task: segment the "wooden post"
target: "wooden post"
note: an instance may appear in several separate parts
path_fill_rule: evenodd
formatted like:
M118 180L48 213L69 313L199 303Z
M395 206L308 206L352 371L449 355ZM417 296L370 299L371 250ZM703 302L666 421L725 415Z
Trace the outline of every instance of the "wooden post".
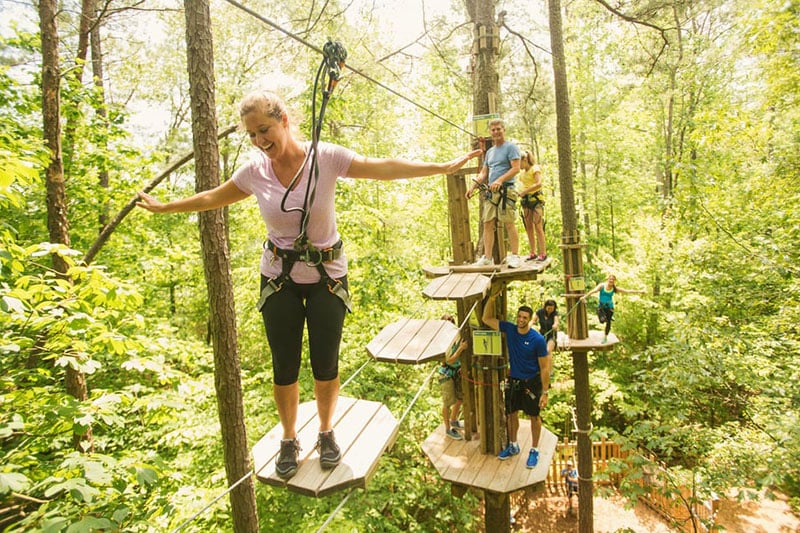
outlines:
M579 533L585 533L593 531L593 471L592 442L588 432L591 427L591 404L589 384L589 376L588 353L584 351L572 351L575 384L576 414L578 431L576 435L578 457L579 491L578 495L579 507Z
M461 331L462 339L466 337L469 344L468 348L462 356L462 360L461 383L463 396L462 413L464 424L464 434L465 440L470 441L474 431L476 431L476 422L474 406L475 404L475 393L472 384L475 375L472 368L474 358L473 353L472 341L469 329L469 325L466 325L466 331ZM467 320L467 313L471 307L467 303L462 300L457 300L457 308L458 324L464 324Z
M591 402L589 380L588 352L572 350L575 385L576 413L578 431L576 435L579 479L579 533L587 533L593 531L593 463L591 438L588 432L591 427ZM579 299L586 291L583 267L582 248L579 231L562 232L562 252L567 312L569 316L567 322L567 331L570 338L579 340L588 338L588 324L586 312L586 304Z
M493 533L508 533L510 530L510 499L508 494L502 494L484 491L485 513L485 531Z
M578 340L588 338L588 326L585 303L579 300L586 290L586 285L584 276L582 252L583 246L580 242L580 236L578 231L562 234L562 242L561 246L564 269L564 280L566 292L566 305L568 318L567 329L570 338ZM581 306L573 312L572 307Z
M453 264L457 265L475 262L475 248L471 239L469 221L469 205L465 196L467 188L465 180L470 169L462 169L461 173L448 175L447 181L449 212L452 241L452 248Z

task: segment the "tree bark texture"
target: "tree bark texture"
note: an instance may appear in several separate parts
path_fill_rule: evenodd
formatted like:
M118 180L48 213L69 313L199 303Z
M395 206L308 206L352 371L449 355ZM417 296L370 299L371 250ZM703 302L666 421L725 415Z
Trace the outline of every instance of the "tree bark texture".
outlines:
M108 116L105 98L105 92L103 62L103 56L100 26L100 12L95 9L94 25L92 24L90 32L90 41L92 72L95 87L99 90L99 99L95 111L102 121L107 126ZM109 223L110 204L109 200L105 200L100 206L99 223L99 232L101 233ZM98 171L98 184L103 189L108 190L110 185L108 172L104 167ZM102 146L103 150L108 146Z
M563 38L560 0L549 0L549 21L554 73L559 174L559 183L561 188L562 228L562 246L564 258L567 295L574 292L570 287L570 280L576 277L583 278L583 269L573 187L572 154L568 84ZM579 508L579 533L593 532L593 516L592 455L591 442L589 434L591 406L587 352L573 352L573 365L575 388L578 434ZM586 306L573 298L567 298L567 313L572 313L572 307L577 305L574 319L569 321L571 327L568 335L578 338L586 338Z
M227 477L230 485L247 476L246 480L235 488L230 494L235 532L258 532L258 521L252 476L247 475L251 470L250 457L245 430L235 311L230 266L230 259L223 209L199 213L201 243L210 309L210 319L215 365L215 382ZM219 183L219 161L215 107L215 86L209 0L185 0L187 54L191 101L193 137L196 166L196 188L198 192L216 187Z
M49 241L70 246L69 226L61 145L60 107L60 65L58 51L59 42L56 17L58 8L56 0L41 0L39 7L40 27L42 47L42 104L44 141L49 150L51 159L46 169L46 195ZM85 401L88 396L85 375L80 371L68 365L65 374L65 390L79 401ZM73 446L80 451L91 451L93 447L92 429L90 425L83 433L73 432ZM52 254L53 269L65 277L69 265L60 255Z
M573 368L575 379L576 413L578 432L576 437L577 443L579 482L578 499L579 503L578 518L578 533L593 533L593 471L592 442L588 432L591 427L591 401L589 383L589 369L587 352L582 352L573 352Z

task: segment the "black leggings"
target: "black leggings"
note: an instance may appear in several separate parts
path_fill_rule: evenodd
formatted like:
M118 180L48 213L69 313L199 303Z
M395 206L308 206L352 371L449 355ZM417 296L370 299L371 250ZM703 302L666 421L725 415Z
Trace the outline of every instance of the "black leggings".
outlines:
M603 306L598 306L598 317L601 323L604 322L605 324L605 337L610 333L612 320L613 318L614 310L615 309Z
M297 284L290 280L283 284L282 289L268 297L261 310L272 355L274 381L275 385L291 385L297 381L301 362L303 331L304 324L307 320L310 358L314 379L321 381L329 381L338 377L338 359L344 319L347 310L341 299L330 291L325 280L312 284ZM268 278L261 275L261 290L268 282ZM347 289L346 276L340 280Z

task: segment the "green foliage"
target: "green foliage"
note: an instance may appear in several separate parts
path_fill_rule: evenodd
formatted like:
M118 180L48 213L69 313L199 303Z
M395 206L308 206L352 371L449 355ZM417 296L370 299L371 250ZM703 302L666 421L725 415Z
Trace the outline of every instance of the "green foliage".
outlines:
M656 458L665 463L665 492L694 483L697 498L735 488L745 491L778 488L797 498L800 493L799 375L800 295L797 242L800 238L800 174L796 2L742 1L625 6L666 33L624 23L592 4L574 4L566 14L576 200L586 249L585 280L590 287L614 271L624 288L647 290L647 296L619 295L613 329L623 343L590 358L594 433L615 439L632 453L610 467L625 492L636 498ZM218 424L207 322L208 306L194 216L133 213L119 226L92 268L77 261L98 233L100 212L118 210L167 162L191 149L183 13L171 10L116 12L104 27L107 121L96 111L101 96L93 85L62 84L64 121L75 133L65 153L72 249L46 244L43 169L48 161L41 142L36 35L20 32L2 42L4 65L0 71L0 400L0 502L23 506L26 515L9 530L84 531L104 528L131 531L172 530L227 488ZM423 302L421 265L446 263L450 257L446 189L442 177L392 182L341 179L337 193L338 222L350 263L349 280L356 310L346 321L340 360L341 378L348 379L368 361L364 347L385 324L404 316L436 316L453 305ZM471 93L466 71L473 34L460 12L427 19L426 37L400 52L388 37L400 21L378 20L367 5L318 4L253 2L251 7L321 45L329 34L345 43L355 66L458 124L468 121ZM334 531L429 531L450 524L478 531L475 496L454 499L418 446L438 425L438 397L429 387L403 422L396 446L383 457L368 490L355 492L328 529ZM543 12L511 2L509 26L530 39L535 66L520 39L502 32L499 105L512 137L534 150L545 168L548 252L555 264L538 281L510 286L509 308L564 294L560 262L560 200L549 54L531 44L548 42ZM308 138L312 75L320 61L315 53L240 11L213 5L218 120L222 126L239 121L235 103L244 92L264 85L283 93ZM333 93L322 136L369 156L448 160L466 150L466 135L349 71ZM253 444L279 421L271 396L271 365L260 316L253 309L258 289L258 263L266 230L252 199L228 209L248 437ZM260 485L256 491L262 530L315 531L339 505L342 494L314 500ZM383 402L399 418L430 369L369 363L342 393ZM561 437L573 435L574 387L570 355L557 352L545 425ZM193 168L189 165L169 176L156 192L165 201L194 191ZM231 529L225 498L190 525L196 531ZM220 147L225 178L246 157L247 139L235 134ZM89 399L79 402L62 390L65 368L81 369L88 377ZM92 426L95 453L73 452L72 433ZM75 49L74 13L68 8L61 16L64 50ZM45 264L54 252L71 261L70 281L57 276ZM306 353L300 380L302 401L314 398ZM96 182L104 170L111 178L108 190ZM662 189L667 173L673 178L670 194ZM65 52L62 64L72 67L75 59ZM154 123L141 126L146 110ZM654 57L666 37L670 46Z

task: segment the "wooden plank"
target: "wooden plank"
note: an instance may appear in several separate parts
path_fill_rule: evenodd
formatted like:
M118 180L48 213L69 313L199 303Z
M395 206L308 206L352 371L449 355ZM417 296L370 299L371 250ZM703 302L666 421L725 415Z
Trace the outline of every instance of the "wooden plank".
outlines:
M319 463L319 453L315 448L298 470L297 474L288 481L289 489L299 493L318 497L320 488L333 472L340 469L344 471L351 470L345 462L345 456L370 420L375 414L381 405L380 403L357 400L336 422L334 426L335 437L342 453L342 462L335 469L323 470Z
M374 358L378 359L386 346L401 330L405 322L412 319L401 319L400 321L391 323L384 327L368 344L366 348L369 354Z
M447 437L439 433L440 429L444 427L444 423L436 429L434 433L429 436L421 445L423 451L440 474L441 475L445 467L440 464L440 460L446 449L448 444L446 441Z
M252 451L255 471L257 477L260 481L267 482L270 477L274 475L274 461L280 449L280 444L283 434L282 426L279 423L255 444ZM298 427L306 425L316 414L316 406L314 402L304 402L298 408L298 416L297 414ZM278 485L283 485L282 479Z
M607 351L612 350L615 344L619 343L619 339L613 332L608 335L607 342L603 343L602 340L605 332L594 330L589 330L587 339L573 339L568 337L560 331L557 336L558 348L562 350L583 352L592 351Z
M433 360L444 360L445 356L449 355L451 348L459 342L461 337L460 330L454 325L446 320L437 320L438 328L434 337L428 345L416 358L416 363L422 363Z
M360 432L358 437L349 448L340 465L332 471L331 476L319 487L319 496L323 496L335 491L352 486L365 487L377 468L377 464L384 451L395 441L399 427L399 422L384 405L378 403L378 408L374 413Z
M407 338L407 342L403 349L399 353L397 358L398 362L408 362L417 363L420 357L430 345L439 329L439 323L446 321L432 320L418 320L413 322L409 322L403 333Z
M317 440L319 428L319 420L317 414L316 402L312 401L301 404L303 417L301 418L301 409L298 409L297 428L297 438L301 445L301 449L298 459L298 470L296 475L288 481L290 484L297 475L301 475L304 470L311 469L320 469L318 462L308 461L311 455L315 452L314 447ZM280 441L274 453L272 468L268 468L269 475L265 478L263 471L259 480L272 485L281 487L286 486L291 489L297 489L278 476L274 470L274 459L279 453ZM337 406L332 419L334 430L338 422L353 406L357 401L352 398L340 396L337 402Z
M486 266L464 265L434 266L423 266L423 273L429 278L435 278L441 276L445 276L451 273L479 273L491 276L494 280L511 281L529 281L537 279L537 275L543 272L551 265L552 258L549 258L542 262L526 261L518 268L508 268L507 264Z
M423 295L431 299L438 300L461 300L475 297L482 296L488 291L491 281L489 277L476 273L450 273L445 276L434 278L423 291Z
M458 340L459 330L455 325L446 320L430 319L404 319L387 325L369 344L367 349L371 356L380 361L410 364L416 364L442 358Z
M483 468L489 467L486 463L498 460L495 455L483 454L480 449L479 442L471 442L468 450L469 458L464 468L461 472L448 472L452 480L457 483L468 486L474 486L476 478Z
M297 474L288 481L281 480L274 472L274 461L279 452L282 430L280 426L274 428L254 446L253 454L259 480L274 486L285 487L294 492L312 496L320 496L352 486L364 487L377 468L377 463L384 450L395 441L400 424L382 403L344 397L340 397L334 416L334 429L338 443L342 451L342 462L334 469L324 470L320 467L315 447L318 428L315 401L301 404L298 414L298 440L306 444L302 450Z

